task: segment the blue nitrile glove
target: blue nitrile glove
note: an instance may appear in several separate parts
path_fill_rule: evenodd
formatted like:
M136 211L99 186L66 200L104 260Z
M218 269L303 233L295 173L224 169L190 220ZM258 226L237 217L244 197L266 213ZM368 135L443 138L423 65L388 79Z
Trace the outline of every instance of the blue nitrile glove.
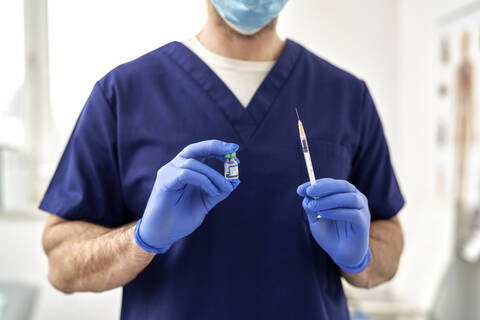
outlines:
M229 181L220 173L202 162L208 158L216 158L225 162L224 155L232 153L238 150L238 145L215 140L209 140L192 144L183 149L175 158L158 170L155 182L142 218L137 223L134 234L138 245L148 252L163 253L176 241L190 234L199 227L208 212L218 203L226 198L238 185L241 181L237 180Z
M298 186L297 193L301 196L305 197L302 203L307 215L311 232L316 241L330 256L339 267L348 273L358 273L364 270L370 261L369 239L370 217L367 198L351 184L344 180L326 178L317 180L313 186L308 182Z

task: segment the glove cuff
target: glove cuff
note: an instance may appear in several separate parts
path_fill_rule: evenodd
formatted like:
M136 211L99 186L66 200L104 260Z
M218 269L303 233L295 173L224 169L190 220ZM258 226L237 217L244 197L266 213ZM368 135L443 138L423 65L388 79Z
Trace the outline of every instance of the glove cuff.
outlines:
M356 266L350 267L351 266L346 266L336 262L337 265L343 270L349 273L359 273L363 271L368 265L369 264L371 255L370 248L368 248L367 252L361 263Z
M170 246L166 248L155 248L149 245L145 242L144 242L139 233L139 230L142 219L139 219L134 229L134 237L137 244L138 245L144 250L151 253L163 254L164 253L168 250Z

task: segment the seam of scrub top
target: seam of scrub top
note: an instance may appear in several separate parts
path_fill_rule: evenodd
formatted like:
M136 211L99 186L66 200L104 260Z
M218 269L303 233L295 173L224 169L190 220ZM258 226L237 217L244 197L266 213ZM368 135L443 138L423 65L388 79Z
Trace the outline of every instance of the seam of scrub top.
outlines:
M233 70L246 72L268 72L274 65L276 61L252 61L246 60L234 59L219 55L213 52L208 49L200 42L196 36L194 36L182 42L190 49L195 47L194 53L197 49L201 55L207 56L209 61L215 65L222 68L227 68Z

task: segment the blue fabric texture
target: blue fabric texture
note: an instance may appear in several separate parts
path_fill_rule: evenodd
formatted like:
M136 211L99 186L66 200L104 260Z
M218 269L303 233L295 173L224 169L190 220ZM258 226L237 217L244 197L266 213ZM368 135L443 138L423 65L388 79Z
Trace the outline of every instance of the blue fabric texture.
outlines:
M296 190L308 178L299 141L294 107L298 107L308 136L313 165L317 178L329 178L348 181L367 197L372 220L392 218L402 207L404 202L395 177L381 123L371 96L364 82L313 54L294 41L287 40L282 54L245 109L227 87L205 63L179 42L172 42L132 61L119 66L97 82L83 109L40 206L43 210L70 220L82 220L110 227L117 227L140 219L145 211L158 171L178 155L185 146L199 141L215 139L237 144L241 164L240 185L225 199L211 209L199 227L192 233L174 242L164 254L158 254L140 274L123 288L121 319L304 319L349 319L348 310L340 279L339 267L312 236L308 219ZM222 174L224 165L215 159L206 159L205 163Z

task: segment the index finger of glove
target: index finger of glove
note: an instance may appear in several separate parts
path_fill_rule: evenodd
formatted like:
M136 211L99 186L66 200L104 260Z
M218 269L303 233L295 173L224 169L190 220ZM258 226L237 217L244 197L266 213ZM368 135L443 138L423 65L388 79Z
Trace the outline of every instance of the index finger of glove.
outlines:
M238 151L238 145L218 140L207 140L196 143L191 144L184 148L179 154L180 157L187 158L203 159L208 158L218 158L228 154Z
M297 188L297 193L299 196L303 196L303 197L307 196L306 191L309 186L310 188L310 182L306 182L304 183Z
M356 192L356 188L346 180L339 180L328 178L318 179L316 183L310 186L306 190L306 194L311 197L319 198L338 193L343 193Z
M232 191L232 184L222 175L214 169L203 163L195 159L191 159L177 158L172 163L175 167L183 169L189 169L196 172L200 173L210 179L210 180L217 188L220 192L224 193L228 193Z

